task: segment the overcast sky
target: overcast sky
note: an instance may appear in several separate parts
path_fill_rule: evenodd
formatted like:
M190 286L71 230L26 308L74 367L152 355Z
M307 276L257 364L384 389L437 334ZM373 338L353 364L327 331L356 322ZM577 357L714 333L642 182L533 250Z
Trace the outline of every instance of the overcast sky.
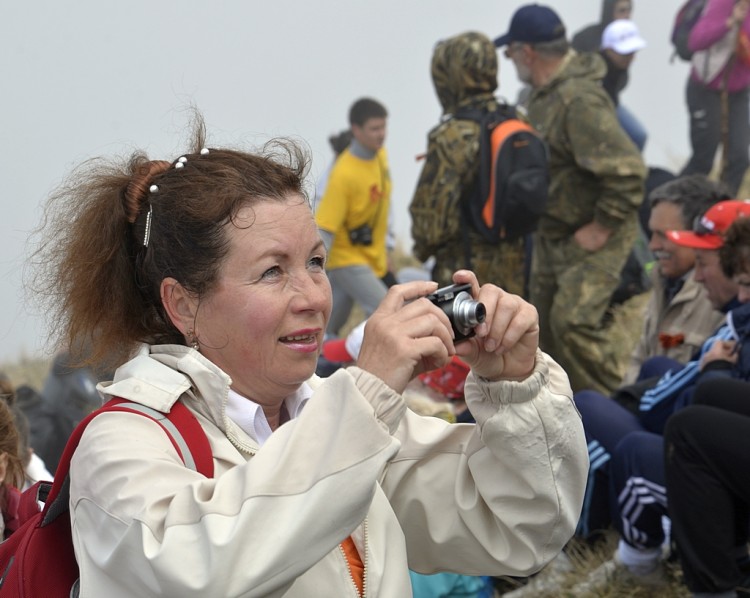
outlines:
M390 110L388 148L394 185L396 231L405 248L410 248L408 205L420 168L414 157L425 150L427 132L441 117L428 70L432 49L437 40L472 29L494 37L506 31L513 11L523 3L498 0L292 0L211 2L204 0L107 2L88 0L60 1L3 2L0 24L0 64L2 68L2 110L0 114L3 248L0 254L0 362L13 360L22 352L31 355L51 350L43 344L47 328L40 316L26 307L21 277L28 233L38 223L42 201L73 167L90 156L127 154L139 147L155 158L174 160L184 149L187 106L194 104L205 114L211 145L256 146L274 136L290 136L306 141L311 153L313 181L332 159L327 136L347 126L347 109L354 99L367 95L381 100ZM685 63L670 64L669 30L680 0L635 1L634 18L649 46L640 52L631 69L631 81L621 101L641 118L651 134L644 153L649 165L678 169L688 156L687 114L684 103L684 85L689 70ZM599 19L600 0L560 0L552 3L571 32ZM500 95L514 101L519 87L512 64L500 56Z

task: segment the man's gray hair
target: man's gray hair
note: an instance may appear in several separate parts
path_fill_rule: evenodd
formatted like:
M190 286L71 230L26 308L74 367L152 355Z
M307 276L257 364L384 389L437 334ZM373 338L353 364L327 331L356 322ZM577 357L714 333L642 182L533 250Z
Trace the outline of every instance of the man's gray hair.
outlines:
M708 208L717 202L733 198L729 189L724 183L709 180L705 175L695 174L680 177L656 187L649 195L648 199L652 210L659 203L670 202L680 207L683 219L683 225L686 230L691 230L696 220L702 216Z

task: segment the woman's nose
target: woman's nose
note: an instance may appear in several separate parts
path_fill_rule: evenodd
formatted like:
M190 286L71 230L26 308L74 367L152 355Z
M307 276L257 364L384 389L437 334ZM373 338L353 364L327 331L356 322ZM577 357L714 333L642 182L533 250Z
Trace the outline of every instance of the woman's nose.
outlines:
M330 307L331 301L331 288L327 276L323 274L308 275L302 276L302 280L297 280L296 288L304 309L312 309L318 311L325 311Z

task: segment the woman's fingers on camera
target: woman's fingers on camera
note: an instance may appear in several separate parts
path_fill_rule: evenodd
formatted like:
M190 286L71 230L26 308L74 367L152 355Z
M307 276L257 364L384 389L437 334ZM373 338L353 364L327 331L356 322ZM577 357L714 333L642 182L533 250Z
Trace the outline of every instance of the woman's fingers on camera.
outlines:
M413 281L411 282L398 284L391 287L382 301L376 313L383 311L389 313L393 313L401 309L406 305L420 298L428 295L436 290L438 286L436 282L428 281Z
M497 352L502 353L512 348L530 331L538 330L538 316L535 308L520 297L507 292L493 284L484 284L478 291L475 298L486 307L486 320L475 328L475 332L485 351L489 353ZM456 272L456 279L461 274L462 280L466 271Z
M387 318L393 327L398 327L403 332L407 331L411 332L413 338L431 335L437 335L452 347L452 330L450 321L447 315L426 298L437 290L437 283L425 281L415 281L393 286L371 318L383 319Z
M400 393L414 375L444 365L450 358L453 348L450 333L440 315L422 306L413 306L409 305L400 311L390 315L374 313L366 325L364 338L358 361L360 367L378 376Z
M478 280L476 276L472 271L468 270L459 270L454 273L453 278L454 283L467 283L471 284L472 288L472 296L476 298L480 291L480 287Z

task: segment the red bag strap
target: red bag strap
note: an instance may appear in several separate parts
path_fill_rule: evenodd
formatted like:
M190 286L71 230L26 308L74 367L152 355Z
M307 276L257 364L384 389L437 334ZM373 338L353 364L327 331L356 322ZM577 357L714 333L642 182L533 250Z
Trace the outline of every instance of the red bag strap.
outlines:
M119 411L139 414L150 418L160 425L165 432L187 467L209 478L213 477L213 457L209 441L202 427L193 413L180 400L174 403L170 411L166 413L120 398L113 398L100 408L90 414L77 425L66 444L58 465L52 485L44 507L42 526L47 524L68 510L70 481L69 476L70 462L85 429L92 419L101 413Z
M214 473L213 466L213 457L210 445L204 430L193 413L180 401L175 402L169 412L164 413L137 403L118 398L113 398L104 405L99 411L123 411L141 414L152 419L162 427L183 461L186 467L200 473L208 478L212 478Z

